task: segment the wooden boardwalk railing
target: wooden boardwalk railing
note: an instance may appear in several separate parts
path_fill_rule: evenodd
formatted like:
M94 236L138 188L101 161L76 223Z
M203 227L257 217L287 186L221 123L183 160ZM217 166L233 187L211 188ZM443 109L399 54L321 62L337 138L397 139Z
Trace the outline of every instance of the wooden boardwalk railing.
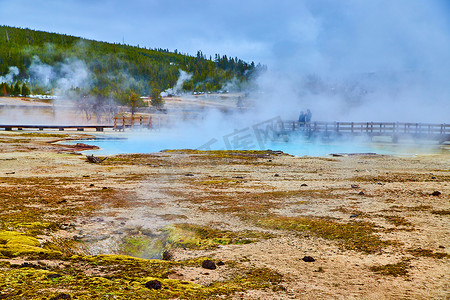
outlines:
M318 135L354 135L383 136L391 136L395 140L403 136L409 136L414 138L438 140L441 142L450 141L450 124L407 123L385 122L311 122L283 121L283 129L287 132L301 132L309 136Z
M156 125L159 129L160 124L160 120L158 117L155 121L152 116L141 116L127 117L121 116L123 117L117 117L117 115L114 119L114 127L113 125L114 130L123 130L126 128L130 128L137 127L153 129Z
M104 131L104 129L109 128L113 128L113 126L111 125L18 125L12 124L14 125L8 124L9 125L0 124L0 128L2 128L6 130L6 131L10 131L14 129L20 130L27 129L36 129L40 130L49 129L58 129L59 131L63 131L66 129L76 129L79 131L83 131L86 129L96 129L96 131Z

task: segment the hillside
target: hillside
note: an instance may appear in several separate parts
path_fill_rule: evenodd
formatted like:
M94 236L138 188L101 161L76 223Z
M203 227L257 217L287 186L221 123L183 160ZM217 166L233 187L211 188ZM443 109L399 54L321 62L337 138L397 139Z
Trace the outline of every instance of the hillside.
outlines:
M150 95L155 89L162 91L175 86L181 75L185 81L179 81L179 89L190 92L200 92L217 91L228 88L227 83L232 81L235 89L239 89L248 84L249 79L255 72L264 67L243 61L237 58L230 58L216 54L214 58L207 58L200 50L195 57L179 53L176 49L173 53L166 49L149 49L126 45L101 42L68 35L4 26L0 26L0 84L7 81L8 85L0 86L0 96L18 94L24 82L33 94L71 93L78 95L89 95L124 100L131 91L141 95Z

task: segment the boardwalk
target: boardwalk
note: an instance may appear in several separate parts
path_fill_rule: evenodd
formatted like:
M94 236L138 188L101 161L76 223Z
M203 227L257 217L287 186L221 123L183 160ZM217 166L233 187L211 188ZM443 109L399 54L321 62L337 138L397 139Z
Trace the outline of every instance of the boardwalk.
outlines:
M405 123L383 122L313 122L308 123L293 121L286 121L282 123L284 131L288 133L297 132L305 135L309 137L320 136L330 137L335 136L359 136L363 135L371 137L378 136L391 137L393 142L397 142L399 138L406 137L417 139L430 140L435 140L441 143L450 141L450 124Z

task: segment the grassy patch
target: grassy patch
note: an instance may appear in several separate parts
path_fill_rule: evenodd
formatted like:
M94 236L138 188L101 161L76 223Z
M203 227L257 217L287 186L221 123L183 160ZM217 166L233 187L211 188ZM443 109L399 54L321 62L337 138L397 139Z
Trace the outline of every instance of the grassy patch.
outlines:
M261 220L255 220L257 225L267 228L282 230L286 230L298 232L309 232L326 239L338 241L343 248L351 250L355 250L370 253L378 252L388 245L394 242L381 240L376 234L376 230L373 224L362 222L340 223L330 218L325 218L307 217L305 216L295 217L273 216L260 219Z
M410 222L406 220L407 219L401 216L383 215L382 217L389 223L395 226L400 226L413 227L414 225Z
M62 290L73 298L84 299L107 299L111 298L126 299L209 299L215 296L223 296L251 289L276 288L282 281L281 275L266 268L243 268L234 263L233 274L229 279L206 286L187 281L168 279L168 275L175 272L175 268L183 266L200 267L202 262L206 258L200 258L178 262L139 259L120 255L101 255L97 256L72 256L70 267L60 269L49 265L40 265L35 268L19 268L2 264L2 274L0 278L1 296L14 299L44 299L55 296ZM145 287L145 282L156 279L162 283L162 289L152 290ZM211 272L220 272L220 267L219 269ZM57 277L51 276L58 273Z
M389 173L391 174L372 176L368 175L366 176L360 176L349 179L353 181L364 182L370 182L374 183L379 182L438 182L446 182L450 181L450 175L435 175L435 176L428 174L423 174L399 173Z
M388 264L380 266L374 266L370 267L370 270L376 273L384 275L397 277L400 276L404 276L408 275L408 270L410 266L410 262L407 260L403 260L403 261L393 264Z
M438 259L445 258L450 258L450 255L446 253L436 252L433 251L429 249L425 249L419 248L417 249L411 249L407 250L409 253L416 257L429 257Z
M431 213L437 215L450 215L450 209L445 209L447 210L432 210Z
M35 238L18 232L12 231L0 231L0 254L5 257L30 256L39 256L43 255L50 256L59 256L63 253L60 252L42 248L39 241Z
M167 241L169 248L181 248L179 247L194 249L208 249L216 247L219 245L238 244L246 244L263 239L272 238L273 235L266 233L254 231L242 231L236 232L216 229L205 226L201 226L192 224L175 224L165 229L169 236Z

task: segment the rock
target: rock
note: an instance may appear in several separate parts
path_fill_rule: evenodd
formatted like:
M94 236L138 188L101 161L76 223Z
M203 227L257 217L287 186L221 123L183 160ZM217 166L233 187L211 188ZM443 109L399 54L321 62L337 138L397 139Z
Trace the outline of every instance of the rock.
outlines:
M354 188L359 188L360 186L356 184L351 184L351 187Z
M58 295L51 298L49 299L51 300L66 299L72 299L72 298L69 294L61 293L62 294L58 294Z
M51 273L53 274L49 274L48 273L47 278L52 279L62 277L63 275L55 273Z
M431 179L438 179L434 176L432 176Z
M315 260L313 257L309 256L305 256L301 259L305 262L314 262Z
M357 194L359 195L364 195L366 194L362 191Z
M350 218L354 218L360 216L357 214L354 214L350 215Z
M445 247L441 245L439 245L439 248L444 249L445 249Z
M109 188L108 187L104 187L101 189L105 190Z
M31 263L27 262L25 262L18 266L20 268L30 268L46 270L47 269L46 267Z
M441 192L439 191L435 191L430 195L435 196L440 196L441 194Z
M241 176L234 176L231 178L242 179L245 177Z
M274 177L279 177L281 175L277 174L274 174Z
M162 259L165 260L172 260L173 258L173 254L169 251L167 250L163 252L162 255Z
M304 187L308 186L308 185L304 183L300 185L302 186L300 187Z
M194 176L194 175L190 173L186 173L188 174L185 174L185 176Z
M88 186L92 187L96 186L92 183Z
M150 289L154 289L156 290L161 289L162 286L160 281L156 280L152 280L145 283L145 287Z
M225 263L221 261L220 260L217 264L218 266L222 266L226 264Z
M217 268L215 263L213 261L209 260L205 260L202 262L202 266L203 268L213 270Z

